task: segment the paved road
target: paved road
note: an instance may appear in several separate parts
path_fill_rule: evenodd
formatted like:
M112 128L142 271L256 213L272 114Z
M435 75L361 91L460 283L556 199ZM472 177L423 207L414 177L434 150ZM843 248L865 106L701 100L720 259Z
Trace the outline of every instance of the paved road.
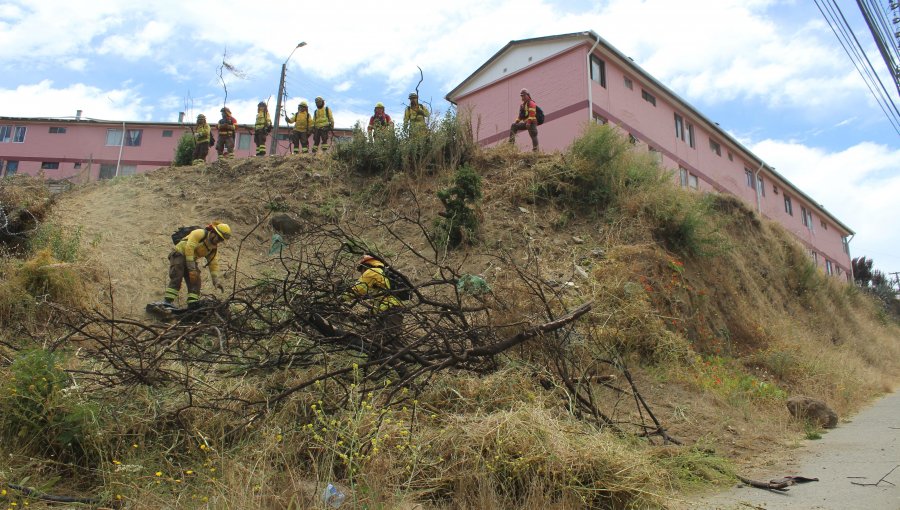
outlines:
M794 486L786 493L777 493L749 487L738 488L691 503L686 507L695 510L783 510L900 510L900 392L896 392L881 399L855 416L850 423L841 423L817 441L808 441L797 451L795 459L780 468L771 468L755 474L754 478L763 481L793 475L819 478L820 481ZM893 469L895 470L876 486L859 486L850 482L875 484Z

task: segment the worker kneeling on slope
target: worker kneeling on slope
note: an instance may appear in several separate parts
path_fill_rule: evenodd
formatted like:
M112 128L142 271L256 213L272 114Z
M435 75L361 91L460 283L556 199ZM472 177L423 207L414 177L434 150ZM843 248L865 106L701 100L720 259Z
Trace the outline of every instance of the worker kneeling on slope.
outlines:
M213 287L224 290L219 278L219 260L217 256L218 245L231 237L231 229L226 223L214 222L203 228L195 228L181 237L182 229L173 236L173 241L180 237L173 250L169 255L169 282L165 292L164 302L169 305L173 305L178 296L181 286L182 280L186 281L188 290L187 299L188 309L200 300L201 276L197 262L197 258L205 258Z

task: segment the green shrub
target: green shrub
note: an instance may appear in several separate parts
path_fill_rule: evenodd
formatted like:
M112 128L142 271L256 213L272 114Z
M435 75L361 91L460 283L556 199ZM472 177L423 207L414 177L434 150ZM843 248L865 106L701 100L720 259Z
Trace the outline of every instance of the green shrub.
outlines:
M481 197L481 176L468 166L458 168L452 187L438 191L437 195L446 210L440 213L441 218L436 221L436 238L440 244L453 248L461 245L464 241L474 238L478 229L478 220L476 212L472 207Z
M44 222L40 226L29 239L29 250L33 253L37 253L43 250L47 249L54 258L61 262L74 262L78 260L82 233L81 227L77 227L73 229L65 230L54 223Z
M174 166L188 166L192 164L193 160L193 154L195 147L195 140L193 134L185 132L180 139L176 147L173 163Z
M71 391L68 377L61 367L63 360L60 355L43 349L18 353L8 371L3 373L0 400L3 411L0 415L0 426L5 442L22 446L37 452L50 452L63 459L84 459L89 455L87 442L96 425L96 408L81 400L76 392Z

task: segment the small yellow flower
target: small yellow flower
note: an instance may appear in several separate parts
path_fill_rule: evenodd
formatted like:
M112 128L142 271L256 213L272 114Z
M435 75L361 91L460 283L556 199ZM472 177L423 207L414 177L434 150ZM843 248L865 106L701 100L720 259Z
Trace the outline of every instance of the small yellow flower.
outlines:
M208 447L204 444L202 444L198 447L202 450L206 450Z
M156 477L161 477L163 473L161 471L157 471L155 474Z
M135 443L133 445L132 443L132 448L136 448L135 449L139 448L139 445Z
M207 496L203 496L202 499L203 502L208 502L209 498Z
M190 475L194 474L194 471L192 470L186 470L185 473L186 475Z
M180 479L176 479L175 482L178 483L182 483L182 480Z
M281 442L283 438L282 434L278 434L275 436L275 440L278 442Z
M120 465L122 463L119 461L114 459L112 462L116 465Z
M1 489L3 490L0 490L0 495L5 496L7 495L7 491L5 489Z
M118 494L114 497L118 500L121 500L122 499L122 495L120 494Z
M216 468L215 467L211 467L210 470L210 472L215 472L216 470Z

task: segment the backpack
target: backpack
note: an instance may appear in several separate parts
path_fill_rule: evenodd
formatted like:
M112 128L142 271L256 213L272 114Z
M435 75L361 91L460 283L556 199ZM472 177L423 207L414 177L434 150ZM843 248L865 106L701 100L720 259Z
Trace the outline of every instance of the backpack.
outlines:
M405 277L389 266L383 266L383 274L388 281L389 287L388 293L393 296L402 301L409 301L412 297L412 291Z
M204 228L200 226L182 226L177 229L171 236L172 242L176 245L188 235L193 231L199 229ZM206 234L205 232L204 238L205 240Z
M538 106L536 106L536 116L537 124L541 126L544 122L545 118L543 110Z

